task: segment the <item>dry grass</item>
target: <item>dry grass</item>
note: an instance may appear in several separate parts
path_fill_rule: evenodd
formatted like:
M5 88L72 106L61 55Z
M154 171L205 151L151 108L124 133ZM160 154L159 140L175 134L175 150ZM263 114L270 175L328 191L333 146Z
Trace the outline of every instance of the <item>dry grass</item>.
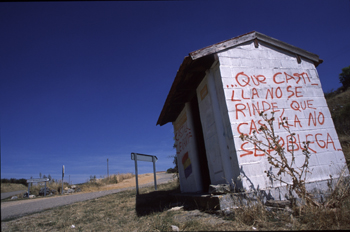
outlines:
M331 113L334 124L344 153L348 167L350 167L350 121L348 116L350 112L350 101L349 103L350 95L350 88L342 92L341 88L337 90L326 94L326 98L329 109Z
M134 177L135 175L131 173L127 173L121 174L117 173L119 174L115 174L110 176L106 178L101 179L97 180L105 184L113 184L122 182L124 180L129 179Z
M118 174L112 175L108 178L99 179L93 180L89 182L82 184L76 186L81 189L80 193L94 192L97 191L112 189L116 188L115 186L109 187L110 186L117 183L122 183L123 181L134 177L135 176L131 173ZM58 191L54 194L56 195L60 194L62 186L62 182L54 182L48 183L47 181L47 188ZM39 184L32 185L30 188L30 194L38 196L39 194L40 189L45 187L45 183L37 183ZM1 184L1 192L3 192L3 186L4 185L4 188L10 189L12 191L6 191L9 192L19 190L26 190L29 188L25 186L21 189L15 189L16 187L15 186L19 186L21 185L19 184ZM64 181L63 188L70 187L72 186L65 182ZM17 194L18 199L24 199L22 194ZM14 186L14 187L7 187L5 186Z
M135 175L131 173L127 173L119 174L120 173L116 174L110 175L109 179L108 177L100 179L93 179L90 181L81 185L79 185L79 188L81 188L82 192L89 192L98 191L104 188L109 185L120 183L124 181L125 180L133 178Z
M7 183L1 183L1 193L13 192L14 191L24 190L28 189L25 185L21 184Z
M107 178L92 180L91 181L86 183L79 186L81 188L82 192L90 192L106 190L115 188L115 185L118 184L123 183L124 180L127 180L132 178L135 176L131 173L121 174L117 173L119 174L112 175L108 178Z
M39 183L30 187L30 194L37 195L35 196L39 195L39 193L40 189L45 187L45 184L43 183ZM56 190L58 195L59 190L62 188L62 183L57 182L49 183L47 181L46 187L50 189ZM70 186L66 183L64 181L63 188Z
M305 206L301 208L294 208L289 211L281 210L272 210L260 204L251 204L235 209L233 213L227 216L217 213L207 213L189 208L185 208L175 211L168 210L177 204L177 200L169 194L179 191L176 181L158 186L158 191L153 191L153 187L140 189L140 196L136 198L135 191L126 191L92 200L61 207L2 223L2 231L169 231L171 225L177 225L181 231L198 231L267 230L350 230L350 198L345 199L339 207L331 209L327 208L322 209L310 206ZM76 228L71 228L73 224Z

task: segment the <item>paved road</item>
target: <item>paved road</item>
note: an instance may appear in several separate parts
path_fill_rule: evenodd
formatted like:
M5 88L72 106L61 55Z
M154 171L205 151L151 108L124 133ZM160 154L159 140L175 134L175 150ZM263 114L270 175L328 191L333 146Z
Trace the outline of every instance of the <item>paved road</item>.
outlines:
M18 217L56 207L71 204L77 202L84 201L104 196L131 189L135 189L135 187L127 187L129 188L117 189L96 192L77 194L39 199L25 200L18 204L15 204L19 201L13 202L7 202L1 203L1 220L9 219ZM157 180L157 184L165 183L173 179L173 175L165 173L157 173L158 178ZM151 182L146 184L138 186L141 187L152 186L155 182Z
M27 191L25 190L21 190L12 192L5 193L1 193L1 200L7 198L21 193L25 193Z

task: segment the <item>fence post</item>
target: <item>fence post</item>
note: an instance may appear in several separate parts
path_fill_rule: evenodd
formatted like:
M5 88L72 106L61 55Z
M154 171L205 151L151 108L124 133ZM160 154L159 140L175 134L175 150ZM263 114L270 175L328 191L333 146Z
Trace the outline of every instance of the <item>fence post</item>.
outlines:
M63 182L65 170L65 166L63 164L62 169L62 186L61 195L63 195Z
M138 175L137 160L137 153L134 153L135 168L135 172L136 186L136 191L137 195L139 195L138 180Z
M157 187L156 174L155 159L155 158L156 157L152 156L153 165L154 177L155 190L157 190Z

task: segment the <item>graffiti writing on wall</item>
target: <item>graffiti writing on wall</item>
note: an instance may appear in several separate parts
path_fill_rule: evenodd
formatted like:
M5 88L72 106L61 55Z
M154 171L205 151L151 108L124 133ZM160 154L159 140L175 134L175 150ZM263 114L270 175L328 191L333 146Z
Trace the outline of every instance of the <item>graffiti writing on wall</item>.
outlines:
M174 125L175 133L175 144L177 152L178 158L179 161L182 153L183 154L184 154L182 158L181 159L184 171L185 177L186 179L191 175L192 171L192 166L190 158L187 150L188 144L189 146L190 139L192 136L191 129L188 127L187 122L187 118L186 111L177 121Z
M181 117L176 123L174 126L175 132L175 145L177 150L177 154L179 154L184 151L189 143L189 141L192 136L191 130L187 125L187 117L186 112L185 114L181 116Z
M188 155L188 152L186 152L182 159L182 162L184 169L185 178L187 179L190 175L192 172L192 166L191 161Z
M175 141L177 150L177 154L179 154L180 153L186 149L189 143L189 141L192 136L191 129L187 127L187 123L184 123L175 133Z
M233 105L233 116L236 121L240 122L236 127L236 133L241 134L241 133L250 135L255 131L259 133L258 129L263 124L263 120L256 119L261 111L268 112L274 112L276 120L276 125L278 129L282 128L281 123L283 118L288 121L286 126L291 128L295 135L280 136L280 144L288 150L294 145L294 151L302 150L302 141L310 141L310 151L316 153L321 149L334 150L341 150L341 148L337 148L331 134L327 132L321 132L317 129L325 128L326 117L318 105L319 104L312 95L313 90L307 89L313 86L318 86L319 84L314 82L315 78L310 78L306 72L298 73L277 72L271 77L267 77L263 75L248 75L242 71L236 74L233 84L226 85L227 89L232 89L231 98ZM240 145L243 152L240 157L249 155L260 156L265 155L255 147L251 151L249 142L245 142ZM320 86L314 91L322 91Z

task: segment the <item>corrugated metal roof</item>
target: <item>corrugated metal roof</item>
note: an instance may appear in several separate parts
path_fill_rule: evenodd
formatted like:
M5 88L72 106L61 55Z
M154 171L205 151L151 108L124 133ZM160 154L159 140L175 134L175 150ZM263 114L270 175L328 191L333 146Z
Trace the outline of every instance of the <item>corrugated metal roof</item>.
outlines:
M260 41L289 52L301 57L307 58L313 62L316 67L323 62L318 55L312 53L289 44L255 31L254 31L238 36L192 52L187 56L184 59L176 75L160 115L156 124L161 126L169 122L174 122L182 110L186 102L190 101L194 94L197 87L204 77L206 70L211 67L215 60L215 54L246 42L254 40L256 42Z

